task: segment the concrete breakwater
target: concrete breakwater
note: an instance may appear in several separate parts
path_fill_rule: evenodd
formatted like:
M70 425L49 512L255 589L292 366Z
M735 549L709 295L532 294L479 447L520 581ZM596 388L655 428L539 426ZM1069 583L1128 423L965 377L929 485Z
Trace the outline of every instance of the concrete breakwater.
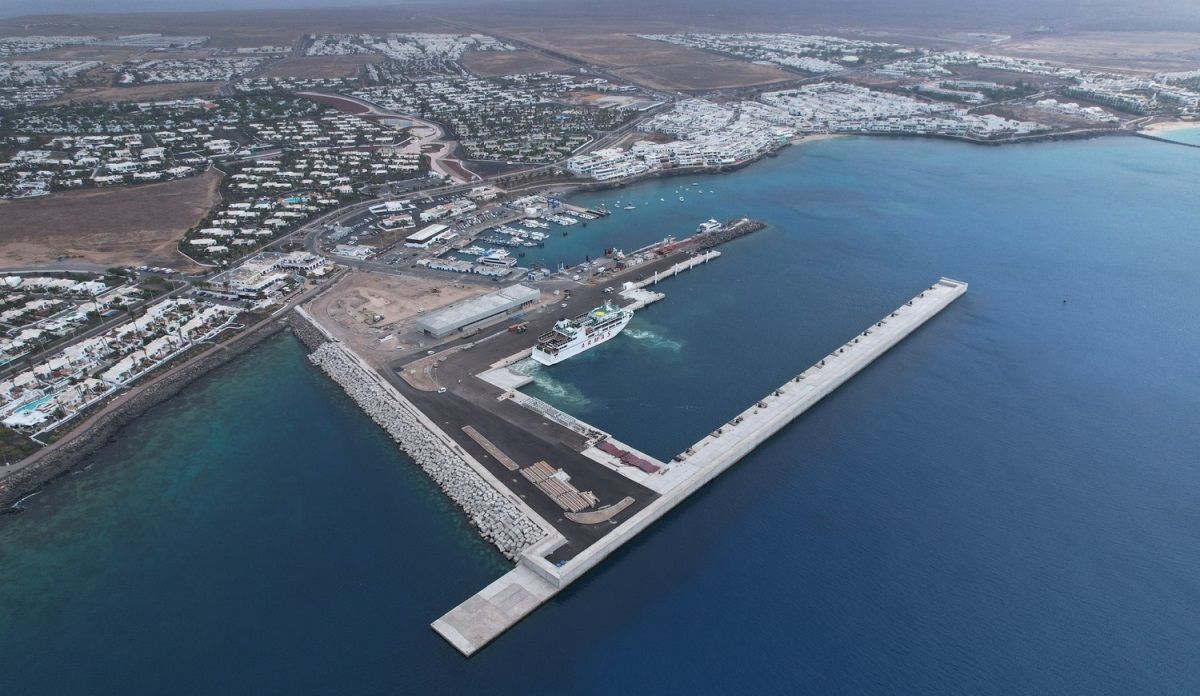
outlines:
M0 512L17 512L13 504L74 469L118 434L120 430L142 415L171 398L199 378L259 345L285 328L282 321L265 321L260 325L204 354L120 395L108 411L102 411L95 421L82 425L82 431L33 454L15 470L0 480Z
M642 483L659 492L660 496L565 563L552 563L548 557L566 540L560 535L551 535L522 553L518 566L434 622L432 628L468 657L596 565L874 361L965 293L968 284L944 277L810 367L770 393L663 466L662 473Z
M464 512L483 537L494 545L509 559L516 560L523 550L546 535L546 531L512 500L502 494L460 455L435 434L412 407L404 403L374 375L351 358L341 346L332 342L323 342L311 354L309 359L344 389L347 393L438 485Z

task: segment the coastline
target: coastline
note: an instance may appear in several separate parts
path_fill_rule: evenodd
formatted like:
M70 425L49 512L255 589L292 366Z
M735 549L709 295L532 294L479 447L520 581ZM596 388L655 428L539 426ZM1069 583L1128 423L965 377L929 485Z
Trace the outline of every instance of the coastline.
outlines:
M1152 123L1141 129L1141 133L1152 135L1156 135L1181 130L1200 129L1200 121L1192 121L1172 120Z
M344 391L449 498L484 540L492 544L510 561L517 561L524 550L555 532L553 526L543 519L460 447L423 412L407 399L348 347L333 337L301 308L290 311L286 322L309 351L308 360Z
M15 504L71 471L121 432L125 426L165 402L202 377L249 351L287 327L285 321L269 317L228 343L220 344L144 384L138 385L121 394L100 411L76 427L76 433L39 450L17 464L19 468L6 474L0 481L0 514L12 514L22 511Z
M837 133L810 133L808 134L801 134L794 137L789 143L796 145L852 137L857 134Z

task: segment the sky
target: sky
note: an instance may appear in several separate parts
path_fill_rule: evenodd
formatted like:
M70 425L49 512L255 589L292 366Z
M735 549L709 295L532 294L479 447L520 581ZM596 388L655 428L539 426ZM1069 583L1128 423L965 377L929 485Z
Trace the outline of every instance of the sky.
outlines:
M813 17L817 21L869 25L914 26L948 20L960 24L976 22L983 28L993 27L998 23L1056 23L1075 28L1121 30L1125 29L1200 30L1200 0L739 0L736 5L743 10ZM451 7L483 4L532 6L542 5L548 8L571 8L580 13L647 12L660 18L678 10L681 20L711 12L729 11L731 0L505 0L0 0L0 16L61 13L102 14L129 12L177 12L334 7L419 5Z

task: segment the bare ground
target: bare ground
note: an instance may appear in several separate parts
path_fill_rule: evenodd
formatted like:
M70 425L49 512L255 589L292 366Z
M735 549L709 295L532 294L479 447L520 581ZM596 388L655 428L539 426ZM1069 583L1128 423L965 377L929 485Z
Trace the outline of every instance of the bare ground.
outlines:
M383 56L376 54L356 54L344 56L307 56L274 61L259 73L258 77L285 77L309 79L351 77L358 74L364 64L380 62Z
M774 67L755 64L734 59L719 59L705 63L660 64L616 69L616 73L632 82L660 89L692 91L743 88L797 80L800 76Z
M145 264L189 269L193 265L177 251L177 244L187 230L203 217L218 198L219 173L212 171L195 177L170 182L132 187L97 188L59 193L44 197L0 202L0 263L9 268L53 262L63 257L104 266Z
M122 87L83 88L70 91L54 100L50 104L62 104L74 102L106 102L172 99L187 97L208 97L217 95L222 83L218 82L189 82L185 83L152 84Z
M645 39L626 33L547 32L532 34L514 31L510 34L519 40L580 61L607 67L625 79L654 88L674 90L701 90L743 87L795 79L796 75L778 68L728 58L712 53L667 43Z
M1081 32L1064 35L1051 35L1003 42L990 47L988 51L1018 56L1033 57L1085 67L1139 70L1150 72L1194 69L1200 62L1200 32L1131 32Z
M143 53L143 49L115 47L83 46L65 46L38 52L23 54L17 58L21 60L60 60L83 61L98 61L108 64L122 63L133 59Z
M435 339L423 336L416 331L414 321L420 314L466 298L486 293L496 288L460 282L450 273L445 280L408 275L400 276L358 271L346 275L331 289L320 296L307 308L320 323L332 331L372 362L385 361L401 351L408 351L434 343Z
M549 72L563 70L571 67L571 64L536 51L518 50L516 51L472 51L465 54L462 61L467 70L478 76L489 77L528 73Z

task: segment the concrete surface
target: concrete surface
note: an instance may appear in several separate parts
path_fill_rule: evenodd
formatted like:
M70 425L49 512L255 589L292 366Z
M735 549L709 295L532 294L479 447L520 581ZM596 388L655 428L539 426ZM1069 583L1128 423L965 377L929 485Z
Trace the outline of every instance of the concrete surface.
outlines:
M554 563L547 559L566 542L560 535L550 535L523 552L517 568L432 624L434 628L459 650L469 656L583 574L830 393L953 302L967 290L967 283L944 278L810 367L677 456L663 472L639 482L661 494L600 539L564 562Z

